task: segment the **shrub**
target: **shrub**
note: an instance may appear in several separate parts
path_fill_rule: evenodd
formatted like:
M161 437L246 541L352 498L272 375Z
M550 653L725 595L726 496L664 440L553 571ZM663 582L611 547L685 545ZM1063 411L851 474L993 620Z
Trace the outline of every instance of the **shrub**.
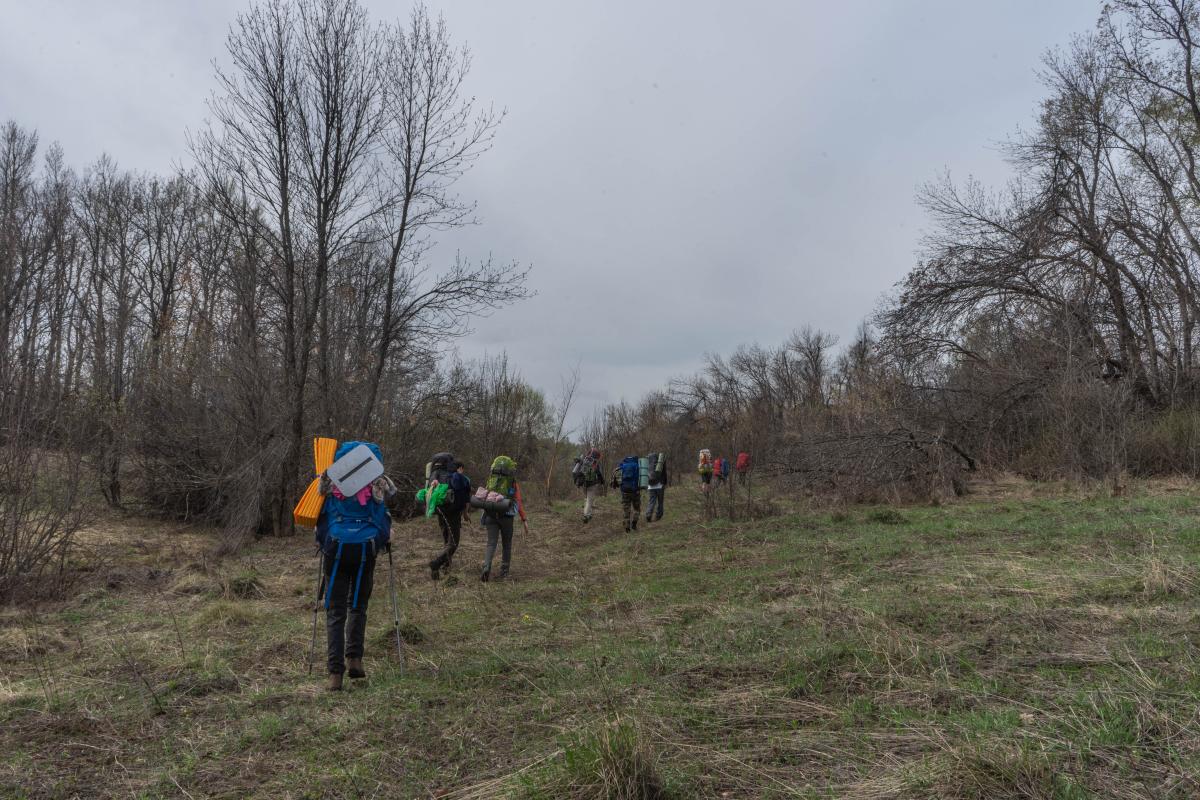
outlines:
M543 770L525 778L520 795L528 800L566 799L571 800L668 800L672 796L660 772L658 758L646 743L637 728L627 724L608 725L598 732L573 736L564 746L562 757Z
M81 458L76 454L61 454L29 444L13 442L0 446L0 598L43 596L65 586L62 579L74 539L83 522L80 498L82 477Z

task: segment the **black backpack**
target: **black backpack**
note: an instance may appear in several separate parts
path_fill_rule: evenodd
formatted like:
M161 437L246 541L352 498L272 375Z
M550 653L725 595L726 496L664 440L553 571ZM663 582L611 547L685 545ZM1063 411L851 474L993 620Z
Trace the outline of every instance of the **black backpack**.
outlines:
M659 452L657 453L651 453L647 456L649 467L649 483L652 485L663 485L665 478L665 453Z
M603 477L600 473L600 462L601 454L599 450L593 448L575 459L575 464L572 471L576 487L585 487L603 483Z
M450 465L455 461L454 456L448 452L441 452L432 456L425 469L426 489L436 480L440 484L449 484L451 473ZM453 503L452 490L448 490L445 503Z

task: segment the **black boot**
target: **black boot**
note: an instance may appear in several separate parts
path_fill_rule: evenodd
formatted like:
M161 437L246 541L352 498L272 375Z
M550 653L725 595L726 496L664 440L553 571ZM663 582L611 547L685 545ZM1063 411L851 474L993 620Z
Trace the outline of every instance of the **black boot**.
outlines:
M490 577L490 568L485 567L482 571L480 577L481 582L488 582Z
M440 576L440 568L436 560L429 562L429 567L431 571L431 579L435 581L439 580Z

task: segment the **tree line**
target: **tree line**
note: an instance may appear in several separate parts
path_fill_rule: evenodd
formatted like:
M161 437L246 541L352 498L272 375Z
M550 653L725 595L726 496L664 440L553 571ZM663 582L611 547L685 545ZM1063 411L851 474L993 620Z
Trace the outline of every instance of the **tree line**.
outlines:
M933 222L919 263L848 346L834 356L834 337L806 329L778 348L744 347L728 357L709 356L705 369L632 407L621 404L603 411L593 423L593 436L606 432L626 450L666 436L677 445L676 460L693 461L697 447L753 450L761 467L802 478L804 490L860 499L924 497L963 489L966 473L983 468L1014 470L1035 478L1106 479L1119 486L1122 474L1200 474L1200 374L1197 370L1197 324L1200 320L1200 70L1200 8L1195 0L1123 0L1103 5L1097 27L1047 55L1040 75L1047 92L1032 127L1005 145L1014 178L1001 189L941 178L924 187L918 198Z
M460 364L452 347L473 318L526 297L526 269L514 262L441 261L431 251L441 231L474 222L474 206L455 193L455 182L490 146L503 115L465 94L471 55L421 6L404 22L374 23L354 0L296 0L253 6L230 27L227 67L218 71L208 124L191 138L189 168L167 176L132 174L105 157L76 172L56 145L40 149L35 131L10 122L0 134L0 578L60 566L94 492L114 507L215 523L231 548L252 534L287 533L292 503L309 474L307 441L313 434L374 439L397 458L392 474L418 474L427 455L450 446L478 473L498 451L513 455L551 493L566 487L564 416L579 376L553 402L518 378L504 357ZM1120 480L1124 474L1200 473L1200 382L1197 375L1200 113L1196 62L1197 0L1125 0L1104 4L1097 26L1044 58L1045 97L1033 126L1005 146L1015 177L1002 188L937 179L919 194L932 222L919 263L844 348L829 334L803 327L780 346L743 346L638 401L601 408L574 436L577 445L596 442L608 456L666 450L676 482L688 479L701 446L725 456L750 451L756 471L806 494L857 500L921 499L962 491L970 471L1008 468L1036 478ZM770 503L731 493L724 505L730 515L762 512Z
M368 437L415 462L393 467L417 471L420 452L438 450L447 428L522 457L548 432L554 415L544 398L517 377L502 356L479 364L459 364L452 346L474 317L526 297L526 269L516 262L450 260L430 253L440 232L475 222L473 204L455 194L455 181L489 149L503 113L481 105L464 91L471 53L453 43L445 24L418 5L404 22L374 23L355 0L295 0L256 5L236 19L227 38L228 66L217 71L208 124L190 139L189 167L175 175L146 175L123 170L107 156L76 172L58 145L41 148L35 131L10 121L0 131L0 494L0 576L30 575L61 560L94 492L114 507L216 523L226 529L230 547L252 533L286 533L297 491L311 474L309 436Z

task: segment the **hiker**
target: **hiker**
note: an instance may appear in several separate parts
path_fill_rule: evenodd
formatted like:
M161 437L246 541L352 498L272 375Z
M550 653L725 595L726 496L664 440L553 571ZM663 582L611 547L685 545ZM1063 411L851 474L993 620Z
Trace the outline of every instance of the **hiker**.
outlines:
M704 494L709 492L714 471L714 465L710 450L706 449L701 449L699 453L698 471L701 481L701 490Z
M746 484L751 467L751 458L748 452L743 451L738 453L735 468L739 482L742 486Z
M625 532L636 531L639 517L641 512L641 488L642 490L640 459L636 456L626 456L614 470L611 485L615 489L620 489Z
M471 493L471 483L461 462L451 460L448 465L449 473L446 479L450 487L446 502L437 507L436 512L444 544L443 551L434 559L429 562L432 580L439 580L441 574L448 574L451 568L453 557L459 545L463 512L467 508Z
M729 470L728 459L722 457L718 457L713 461L712 470L712 475L716 478L718 487L724 484L728 476Z
M379 552L390 549L391 519L385 507L386 498L396 492L395 484L383 475L351 497L345 497L333 483L326 470L320 477L319 491L326 496L316 526L316 540L321 550L324 577L327 638L328 690L342 690L344 672L354 679L366 678L363 662L367 610L372 591L376 558ZM334 462L362 443L382 462L381 451L376 443L342 442L336 451Z
M576 485L584 490L585 496L582 520L584 524L589 523L593 516L595 499L603 488L603 473L600 452L594 445L590 445L588 452L576 458L572 471L573 477Z
M648 500L645 521L648 522L661 520L664 510L665 488L668 482L665 460L665 453L650 453L647 459L649 466L648 491Z
M497 456L493 461L485 486L480 488L472 497L471 504L484 509L480 522L487 532L487 546L480 579L483 583L489 581L494 557L498 542L502 546L502 559L499 576L502 580L508 576L511 563L513 528L513 521L518 515L528 531L527 521L519 485L515 478L517 463L508 456Z

